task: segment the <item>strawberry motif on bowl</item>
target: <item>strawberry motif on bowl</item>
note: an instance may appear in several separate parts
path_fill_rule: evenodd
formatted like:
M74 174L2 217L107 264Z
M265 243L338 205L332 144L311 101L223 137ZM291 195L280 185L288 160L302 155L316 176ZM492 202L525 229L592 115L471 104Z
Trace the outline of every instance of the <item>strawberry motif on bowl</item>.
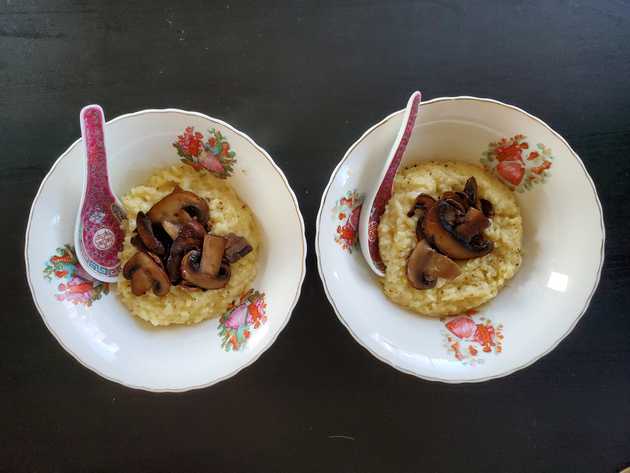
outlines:
M536 146L536 150L532 150L524 135L518 134L510 138L503 138L497 142L490 143L481 160L484 167L497 176L513 190L523 192L531 189L534 184L543 183L548 178L553 158L551 150L539 142Z
M492 354L497 355L503 352L503 325L494 323L487 317L479 316L475 319L478 313L474 310L469 310L466 314L440 319L443 323L442 332L444 345L448 352L455 360L471 366L484 363L485 359Z

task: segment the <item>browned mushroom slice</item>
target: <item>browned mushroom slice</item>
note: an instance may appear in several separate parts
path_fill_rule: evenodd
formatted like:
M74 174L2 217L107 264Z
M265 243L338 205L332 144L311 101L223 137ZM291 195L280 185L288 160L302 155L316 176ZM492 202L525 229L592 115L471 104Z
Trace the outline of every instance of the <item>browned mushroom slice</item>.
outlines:
M145 247L151 252L157 255L161 256L165 254L165 248L163 243L158 239L154 233L152 223L149 217L145 213L140 211L136 217L136 230Z
M176 189L171 193L159 201L151 208L147 214L154 224L162 224L165 220L174 223L185 223L186 216L179 212L183 211L190 216L194 217L204 226L207 224L209 215L209 207L207 202L192 192Z
M170 249L169 255L166 261L166 270L172 284L178 284L181 280L180 267L184 255L193 250L199 250L201 247L201 241L193 238L186 238L178 237L173 243Z
M489 201L485 199L480 199L480 203L481 209L480 209L487 218L492 218L494 215L494 211L493 204Z
M413 217L417 211L420 211L420 219L427 212L429 208L435 205L436 201L434 198L427 194L422 193L417 196L414 204L412 208L408 213L408 217Z
M409 257L407 263L407 277L411 285L417 289L429 289L435 287L438 278L454 279L461 273L459 266L447 257L438 253L430 247L426 240L419 240Z
M423 233L430 243L436 247L440 252L449 257L455 259L469 259L479 257L489 253L494 247L492 242L481 237L477 238L473 238L468 242L458 237L454 230L454 225L458 220L457 209L453 208L447 201L439 201L438 204L431 208L424 219L422 229Z
M191 251L184 256L181 265L181 272L183 279L189 283L204 289L219 289L225 287L230 277L230 271L229 264L222 263L222 260L226 242L224 238L212 235L207 235L204 239L203 252L201 253L196 250Z
M180 230L179 236L187 238L194 238L203 241L204 237L206 233L204 226L195 220L191 220L183 225Z
M460 205L464 212L468 211L467 210L470 205L468 200L468 196L463 192L459 192L447 191L442 195L441 199L446 200L452 200L456 202Z
M146 253L138 252L128 260L123 269L123 275L126 279L131 280L131 285L132 293L137 296L143 295L151 288L156 296L163 296L167 294L170 288L170 283L166 274L160 265L159 259L153 257Z
M142 241L142 239L136 234L131 237L130 242L137 250L143 252L147 252L148 250Z
M470 177L466 182L464 189L464 193L468 197L468 201L469 205L475 207L479 208L479 201L477 181L476 181L475 177Z
M455 232L463 239L468 242L476 235L480 234L484 230L490 226L490 221L482 212L471 206L465 215L462 223L455 228Z
M463 204L458 200L447 198L442 198L450 205L457 210L456 216L460 218L466 213L468 208L469 208L468 205Z
M252 247L245 238L231 233L226 236L226 245L224 254L223 258L230 263L234 263L250 253L253 249Z
M201 250L205 233L205 230L201 224L194 220L192 220L182 226L177 237L172 243L166 263L166 271L172 283L177 284L181 279L180 268L182 259L186 253L192 250Z

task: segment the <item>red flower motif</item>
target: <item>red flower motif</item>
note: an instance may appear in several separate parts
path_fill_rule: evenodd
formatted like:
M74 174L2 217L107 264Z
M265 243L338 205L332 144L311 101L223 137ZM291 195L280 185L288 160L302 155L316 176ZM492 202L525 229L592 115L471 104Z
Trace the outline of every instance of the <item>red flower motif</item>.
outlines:
M536 167L532 169L532 172L536 174L542 174L543 172L551 167L551 162L547 161L544 161L541 165Z
M527 159L530 160L534 160L539 157L539 153L536 151L532 151L529 155Z
M199 132L195 132L193 127L187 127L182 135L178 135L177 140L177 146L182 153L186 155L197 157L200 153L203 147L203 135Z

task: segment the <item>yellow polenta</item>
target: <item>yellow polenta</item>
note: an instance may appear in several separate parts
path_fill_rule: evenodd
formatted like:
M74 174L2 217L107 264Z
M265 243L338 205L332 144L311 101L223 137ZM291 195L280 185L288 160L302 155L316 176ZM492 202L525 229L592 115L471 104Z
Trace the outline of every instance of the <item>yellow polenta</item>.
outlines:
M395 179L393 195L389 201L378 228L380 253L386 268L383 289L386 296L394 302L423 315L436 316L454 315L476 307L494 298L498 292L517 271L521 263L522 229L522 218L514 195L504 184L481 168L471 164L444 161L422 163L399 172ZM408 217L407 213L413 206L418 193L426 193L437 199L446 191L461 191L470 176L477 178L479 197L488 200L495 206L491 226L485 232L486 238L494 242L495 248L490 254L474 259L456 261L461 270L461 275L452 280L439 279L433 289L419 290L411 286L406 276L407 259L417 242L415 231L418 216Z
M150 291L139 297L132 294L129 280L119 275L117 292L122 302L132 314L155 325L191 324L223 314L228 308L230 304L249 288L256 274L256 261L260 244L260 237L255 219L249 207L241 201L236 193L225 180L219 179L204 171L198 172L189 166L181 164L156 171L145 184L132 188L123 199L128 218L125 241L121 256L122 265L137 251L129 242L135 227L135 219L138 211L147 212L153 205L172 191L176 185L205 199L209 203L212 233L221 236L234 233L247 239L254 250L231 266L231 277L226 287L217 290L197 291L192 292L177 286L171 286L169 294L160 298Z

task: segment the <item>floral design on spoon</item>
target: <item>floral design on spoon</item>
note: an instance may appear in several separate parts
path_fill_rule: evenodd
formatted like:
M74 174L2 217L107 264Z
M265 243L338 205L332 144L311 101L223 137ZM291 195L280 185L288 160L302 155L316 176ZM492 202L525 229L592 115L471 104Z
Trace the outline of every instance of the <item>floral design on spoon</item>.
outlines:
M78 259L87 272L94 278L106 282L115 282L120 268L120 263L118 255L122 248L124 233L121 227L121 220L124 215L121 204L111 189L109 180L104 131L104 113L99 105L91 105L83 108L80 114L80 119L86 159L83 192L75 229L75 243Z

